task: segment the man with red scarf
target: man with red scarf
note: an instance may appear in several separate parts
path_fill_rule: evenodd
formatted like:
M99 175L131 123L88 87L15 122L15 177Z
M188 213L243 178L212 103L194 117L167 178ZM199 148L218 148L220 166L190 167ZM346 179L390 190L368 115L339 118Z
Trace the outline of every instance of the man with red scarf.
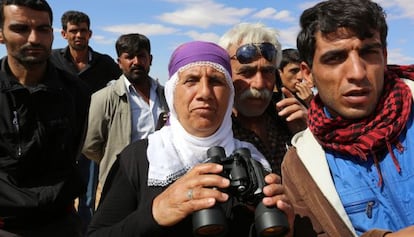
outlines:
M313 80L319 92L311 103L309 110L309 128L292 138L292 147L286 154L282 167L282 176L286 194L291 201L296 214L295 225L295 236L414 236L414 166L414 133L413 116L414 65L408 66L387 65L387 50L386 46L387 26L383 9L377 4L368 0L329 0L319 3L303 12L300 19L301 29L297 39L297 46L304 60L300 65L304 78Z

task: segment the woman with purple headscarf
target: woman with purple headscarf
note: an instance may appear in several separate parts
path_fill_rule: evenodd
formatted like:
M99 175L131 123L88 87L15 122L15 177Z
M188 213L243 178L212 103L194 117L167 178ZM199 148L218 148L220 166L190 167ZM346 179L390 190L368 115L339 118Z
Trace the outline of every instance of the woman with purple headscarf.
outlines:
M263 155L250 143L239 141L232 136L231 113L233 105L234 90L231 77L230 59L226 51L214 43L198 41L193 41L179 46L172 54L169 65L170 78L165 85L166 100L170 109L169 124L145 139L131 144L124 149L113 166L104 187L100 205L89 227L88 236L193 236L192 214L200 210L204 210L219 204L224 211L227 224L227 236L249 236L250 227L254 221L254 213L251 207L236 200L224 191L230 184L229 178L219 175L223 170L223 165L207 162L207 150L214 146L224 147L225 156L229 156L235 149L243 147L250 149L251 157L268 172L270 167ZM265 179L267 184L263 189L263 205L277 207L287 214L290 224L293 219L293 211L284 196L279 176L270 173Z

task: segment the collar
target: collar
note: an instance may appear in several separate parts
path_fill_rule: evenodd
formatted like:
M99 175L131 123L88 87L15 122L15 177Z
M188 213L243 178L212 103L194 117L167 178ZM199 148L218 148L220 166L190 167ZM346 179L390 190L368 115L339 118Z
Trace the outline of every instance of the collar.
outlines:
M63 54L64 58L65 58L69 61L72 61L72 55L71 57L69 46L65 46L67 47L61 49L61 54ZM94 53L93 49L89 46L88 47L88 64L90 64L94 61L95 57L94 58Z
M58 75L58 70L57 68L52 66L53 65L48 59L46 71L45 70L43 78L35 88L43 90L53 89L55 90L59 90L63 87L63 83L61 78L61 75ZM7 60L7 56L6 56L1 59L0 67L1 65L0 71L6 75L5 79L6 85L5 87L10 88L8 89L12 90L24 87L23 85L19 83L15 76L12 73L9 67Z

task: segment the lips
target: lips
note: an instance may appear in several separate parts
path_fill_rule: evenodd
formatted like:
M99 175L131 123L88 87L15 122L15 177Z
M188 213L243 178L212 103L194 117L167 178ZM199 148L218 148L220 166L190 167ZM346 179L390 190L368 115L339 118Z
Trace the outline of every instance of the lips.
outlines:
M196 107L192 109L192 111L197 110L204 110L213 111L213 108L209 106L203 106L201 107Z
M342 95L344 98L348 103L353 104L364 104L369 102L370 94L370 90L368 89L357 89L355 90L351 90Z
M344 96L365 96L369 94L370 92L370 90L368 89L358 89L354 90L351 90L345 93L344 92Z
M24 51L30 54L34 53L36 54L45 52L44 51L44 49L42 48L26 48Z
M212 107L208 105L205 106L201 106L195 107L191 109L191 112L194 112L202 114L207 114L207 113L209 114L216 111L217 110Z

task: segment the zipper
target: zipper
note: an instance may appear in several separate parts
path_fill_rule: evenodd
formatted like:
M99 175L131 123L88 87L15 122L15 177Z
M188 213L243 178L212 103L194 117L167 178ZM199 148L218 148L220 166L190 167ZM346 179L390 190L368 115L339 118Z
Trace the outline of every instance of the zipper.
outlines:
M17 134L17 149L16 154L17 158L20 158L22 154L21 142L20 135L20 126L19 121L18 114L16 110L14 110L13 113L14 116L12 122Z
M365 209L367 217L370 219L372 218L372 210L375 203L374 201L369 201L367 204L366 209Z

